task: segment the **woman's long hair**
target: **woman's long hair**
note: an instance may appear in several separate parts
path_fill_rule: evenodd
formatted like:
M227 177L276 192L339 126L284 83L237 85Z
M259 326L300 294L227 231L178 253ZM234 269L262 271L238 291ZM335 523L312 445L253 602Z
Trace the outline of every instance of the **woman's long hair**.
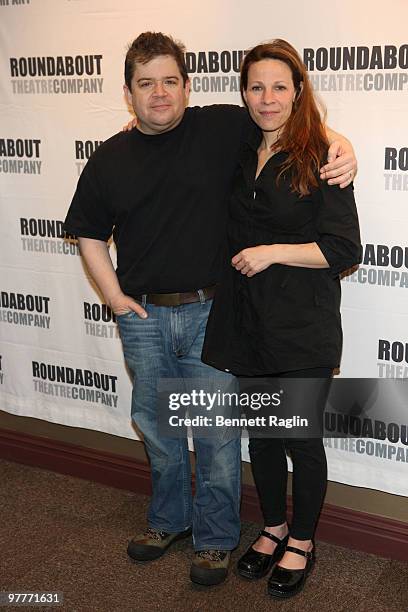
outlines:
M277 182L285 172L290 170L292 190L304 195L310 193L310 188L319 186L316 175L327 155L328 143L323 123L304 64L294 47L284 40L276 39L268 43L258 45L248 52L244 58L241 67L241 95L245 103L243 93L247 90L249 69L252 64L265 59L275 59L284 62L291 71L296 94L291 114L285 124L277 142L273 147L288 153L287 159L280 167Z

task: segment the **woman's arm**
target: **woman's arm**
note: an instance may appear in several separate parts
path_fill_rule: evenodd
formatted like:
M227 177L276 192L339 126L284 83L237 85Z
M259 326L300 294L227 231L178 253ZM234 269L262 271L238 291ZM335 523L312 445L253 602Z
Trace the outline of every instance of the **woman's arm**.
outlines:
M352 185L343 191L336 186L330 187L324 180L320 185L320 189L316 191L316 197L320 199L316 223L318 237L315 242L300 244L282 244L262 245L244 249L234 256L231 261L236 270L250 277L264 270L272 264L281 264L290 266L316 268L329 268L332 276L336 277L345 270L361 262L362 249L360 239L359 225Z
M322 252L316 242L300 244L282 244L262 245L255 247L246 248L232 258L231 262L234 268L243 274L251 277L264 270L271 265L276 264L280 264L298 267L321 268L328 268L329 265Z

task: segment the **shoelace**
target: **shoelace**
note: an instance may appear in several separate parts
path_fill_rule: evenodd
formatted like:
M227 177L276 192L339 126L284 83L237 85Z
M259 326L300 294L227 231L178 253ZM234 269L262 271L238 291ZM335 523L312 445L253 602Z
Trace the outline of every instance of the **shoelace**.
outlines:
M200 551L197 553L199 557L212 561L221 561L223 560L225 556L225 552L217 550L207 550L203 551Z
M166 532L162 531L152 528L148 528L144 535L148 536L150 538L160 541L167 537L168 535Z

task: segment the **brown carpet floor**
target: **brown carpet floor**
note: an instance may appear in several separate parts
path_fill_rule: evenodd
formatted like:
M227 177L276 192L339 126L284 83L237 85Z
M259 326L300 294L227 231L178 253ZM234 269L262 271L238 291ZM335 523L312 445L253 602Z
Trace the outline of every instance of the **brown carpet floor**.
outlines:
M148 564L136 564L127 559L126 540L146 527L147 497L43 470L0 460L0 506L1 510L0 533L0 591L61 591L64 595L64 604L59 607L38 607L26 609L78 612L237 612L241 611L260 612L272 610L298 612L408 612L408 564L381 558L318 542L316 566L302 594L288 601L280 602L267 597L265 580L252 583L241 580L232 570L225 584L210 588L194 586L188 578L192 555L191 540L183 541L174 545L164 558ZM233 553L233 562L239 557L257 533L259 526L244 522L240 548ZM17 608L6 606L0 610L13 610Z

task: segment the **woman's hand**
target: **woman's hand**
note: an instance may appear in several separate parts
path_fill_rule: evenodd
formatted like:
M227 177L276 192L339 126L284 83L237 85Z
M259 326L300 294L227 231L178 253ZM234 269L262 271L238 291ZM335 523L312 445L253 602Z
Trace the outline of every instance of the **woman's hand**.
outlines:
M125 125L122 127L122 131L130 131L135 128L136 128L137 124L137 118L135 117Z
M279 264L297 267L304 267L316 269L328 268L329 264L323 254L316 242L311 243L295 244L283 244L277 243L269 245L261 245L244 249L231 259L232 266L246 276L251 277L264 270L272 264Z
M234 256L231 261L233 267L242 274L251 277L265 269L275 262L273 258L274 246L276 245L262 245L244 249Z

